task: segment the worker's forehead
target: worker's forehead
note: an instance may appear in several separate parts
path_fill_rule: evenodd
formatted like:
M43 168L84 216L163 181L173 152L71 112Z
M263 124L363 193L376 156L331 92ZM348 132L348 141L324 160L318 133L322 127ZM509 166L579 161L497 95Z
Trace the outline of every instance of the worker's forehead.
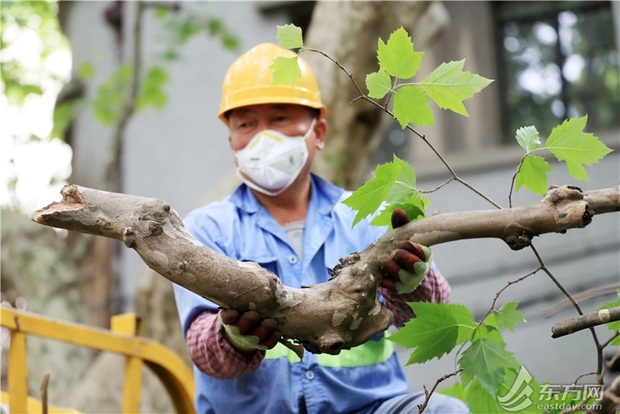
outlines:
M273 104L262 104L252 105L236 108L231 111L230 115L231 117L274 112L279 111L303 112L308 110L302 105L279 103L275 103Z

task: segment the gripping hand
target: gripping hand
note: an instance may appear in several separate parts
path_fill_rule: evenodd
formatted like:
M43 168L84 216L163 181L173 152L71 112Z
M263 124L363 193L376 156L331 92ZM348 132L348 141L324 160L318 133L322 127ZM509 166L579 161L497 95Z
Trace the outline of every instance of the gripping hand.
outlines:
M255 311L240 312L233 309L222 309L218 314L224 328L224 333L227 340L239 351L248 353L257 350L265 350L273 348L279 341L281 334L274 319L268 318L263 318Z
M381 284L382 288L395 289L399 294L409 293L416 289L421 283L430 270L430 264L432 261L432 254L430 248L416 243L405 241L392 257L383 263L383 273L384 278ZM392 213L392 227L396 228L408 223L409 219L403 210L397 209Z

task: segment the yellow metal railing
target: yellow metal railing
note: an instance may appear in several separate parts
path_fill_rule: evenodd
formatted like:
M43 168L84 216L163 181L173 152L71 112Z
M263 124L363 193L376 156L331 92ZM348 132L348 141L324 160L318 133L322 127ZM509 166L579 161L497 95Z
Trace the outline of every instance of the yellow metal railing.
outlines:
M26 345L26 335L34 335L103 351L125 355L125 364L122 413L138 413L140 409L142 374L142 364L148 366L162 382L169 394L177 412L182 414L195 413L192 397L194 385L192 372L180 357L168 348L152 340L137 336L138 320L134 314L126 314L113 317L110 331L58 320L6 307L0 307L0 325L10 330L10 346L8 352L8 402L10 413L19 413L40 412L41 403L28 396L28 365ZM3 403L7 394L3 394ZM55 412L50 406L50 412Z

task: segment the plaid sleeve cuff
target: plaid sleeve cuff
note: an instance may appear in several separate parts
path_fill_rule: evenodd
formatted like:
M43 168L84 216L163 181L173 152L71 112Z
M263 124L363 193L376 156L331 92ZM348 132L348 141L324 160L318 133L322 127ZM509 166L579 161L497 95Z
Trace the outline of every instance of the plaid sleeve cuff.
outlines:
M217 313L204 312L193 321L186 335L186 342L190 358L200 371L219 379L229 379L244 376L256 370L260 365L266 353L261 351L249 353L238 352L228 341L223 334L223 328Z
M450 299L450 285L441 273L433 265L429 272L422 282L413 292L404 294L399 294L394 290L390 289L380 288L380 292L385 299L385 306L394 313L394 325L399 328L403 326L408 321L415 316L412 309L407 303L412 302L448 303Z

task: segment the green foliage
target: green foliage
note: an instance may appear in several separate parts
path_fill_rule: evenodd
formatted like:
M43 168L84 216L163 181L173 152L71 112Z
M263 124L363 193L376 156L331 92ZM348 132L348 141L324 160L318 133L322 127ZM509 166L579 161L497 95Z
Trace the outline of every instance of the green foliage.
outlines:
M420 125L433 125L434 121L433 112L427 104L430 98L420 89L413 86L404 86L398 90L394 98L394 106L393 111L395 117L403 129L409 124Z
M420 67L424 53L414 51L412 40L406 31L401 27L391 34L386 44L382 39L378 39L378 51L377 55L379 64L381 69L390 76L399 79L407 79L413 77Z
M536 151L546 150L555 156L558 161L565 161L569 174L576 179L585 180L589 179L582 164L591 165L597 162L613 150L606 146L593 134L584 132L587 121L587 115L581 118L566 120L560 125L554 128L543 146L536 128L532 126L517 129L516 137L517 142L527 152L517 169L515 180L516 189L523 187L538 194L545 194L548 187L547 182L547 174L552 170L549 164L544 158L532 155Z
M524 187L533 192L539 194L545 194L548 188L547 179L547 175L551 170L551 166L543 157L528 155L522 161L518 169L518 173L516 177L515 183L517 190Z
M497 397L506 394L514 382L521 367L512 353L507 350L500 329L514 330L515 325L526 322L518 310L516 302L507 302L498 309L494 309L485 319L477 323L469 310L461 304L430 303L420 302L410 304L416 316L389 339L404 347L413 349L408 363L423 363L456 350L458 358L458 364L461 369L460 381L450 388L441 391L460 398L466 402L474 413L498 412L506 412ZM528 378L530 385L537 394L539 388L535 380Z
M223 21L207 12L192 10L185 11L184 9L173 11L165 5L158 7L155 2L154 13L155 18L161 21L162 32L160 33L162 50L160 58L165 61L173 61L181 59L179 49L193 39L200 35L206 35L212 38L219 39L224 48L236 52L239 48L239 41L236 35L227 28Z
M392 94L394 95L393 112L395 117L403 128L410 124L419 125L432 125L434 120L432 111L427 102L432 99L440 108L451 110L462 115L468 115L462 101L468 99L491 83L492 81L478 75L463 71L464 61L444 63L434 70L423 81L412 83L398 83L412 77L417 73L422 63L424 53L415 51L413 42L405 30L401 27L392 33L386 44L380 38L378 44L378 53L379 71L367 75L366 84L370 98L381 99Z
M444 109L449 109L461 115L469 116L462 102L467 99L471 98L475 93L479 92L493 81L468 72L463 72L465 60L455 62L443 63L419 84L435 103L440 107Z
M394 156L394 161L379 165L374 172L374 177L367 182L342 202L357 211L353 226L381 208L390 212L382 215L374 219L372 224L379 225L388 225L392 210L407 205L404 209L411 214L410 218L414 219L423 216L425 201L419 194L415 187L416 179L415 174L410 164Z
M297 57L278 57L270 67L275 72L272 81L272 85L287 84L294 85L297 80L301 77L301 71L298 62Z
M520 372L512 369L509 369L503 379L498 385L498 389L496 396L492 395L483 387L478 379L474 378L468 385L458 382L448 388L440 389L440 393L453 396L462 400L466 403L472 413L492 413L497 414L518 413L522 414L539 413L543 412L538 407L540 391L540 387L536 380L528 376L523 382L519 381Z
M0 79L0 87L11 105L21 106L28 95L39 95L43 93L42 85L49 79L59 81L46 67L47 62L56 52L68 50L68 42L61 32L57 16L58 5L51 1L3 1L0 7L0 26L2 30L2 38L0 42L0 54L2 54L2 75ZM36 42L34 46L39 49L39 59L35 61L23 62L23 47L33 47L32 33L36 34ZM23 44L24 38L29 38L31 43Z
M408 322L396 333L388 338L406 348L415 348L410 357L408 364L425 362L435 357L439 358L453 350L455 346L467 340L473 332L476 326L474 317L464 305L453 304L417 302L409 304L412 308L416 316Z
M298 49L303 47L302 29L292 24L289 24L281 26L277 26L277 33L276 37L279 45L284 48L291 49Z
M459 362L460 366L463 370L461 376L464 383L467 384L474 379L477 379L481 387L491 395L496 395L499 389L499 384L503 381L507 369L514 368L518 368L518 364L513 354L505 350L506 344L502 341L498 341L487 337L474 340L468 348L463 352Z
M620 306L620 289L617 292L617 300L604 303L604 304L599 307L599 310L603 309L607 309ZM620 321L611 322L606 324L607 328L617 334L620 334ZM611 341L610 345L615 346L620 346L620 335Z
M297 57L277 57L270 67L274 73L272 81L272 85L289 84L294 87L295 82L302 76ZM291 24L281 26L277 26L277 32L276 36L278 44L283 48L292 49L298 49L303 48L303 40L301 28Z
M146 73L142 82L136 106L139 111L149 106L152 106L159 109L163 108L167 102L167 95L165 92L164 88L169 81L169 76L168 72L165 68L158 66L152 66Z
M582 180L588 180L583 164L590 165L597 162L603 157L612 151L598 140L593 134L583 132L587 122L587 115L581 118L566 120L560 125L554 128L546 143L546 149L550 151L559 161L565 161L569 174L575 178Z
M497 318L499 326L506 329L514 332L514 327L519 324L526 322L524 318L521 313L517 309L519 303L512 301L504 304L495 314Z
M170 81L170 76L166 65L171 61L181 60L179 50L192 39L201 34L215 38L219 38L223 47L230 50L237 50L239 46L238 38L232 33L220 19L207 13L202 13L178 11L172 12L168 6L160 6L154 5L153 14L161 23L160 46L163 51L153 59L154 64L146 68L138 80L139 89L135 106L135 114L150 107L160 109L164 107L168 101L166 87ZM117 121L121 111L130 99L128 93L130 81L133 75L134 67L126 62L98 86L96 97L90 102L96 119L106 125L112 125ZM95 65L91 62L85 62L79 68L78 73L81 79L86 80L91 78L95 72Z
M113 125L117 120L121 110L125 104L126 95L129 85L130 79L133 73L133 67L129 64L123 64L105 81L98 87L97 93L92 102L93 111L96 119L105 125Z

